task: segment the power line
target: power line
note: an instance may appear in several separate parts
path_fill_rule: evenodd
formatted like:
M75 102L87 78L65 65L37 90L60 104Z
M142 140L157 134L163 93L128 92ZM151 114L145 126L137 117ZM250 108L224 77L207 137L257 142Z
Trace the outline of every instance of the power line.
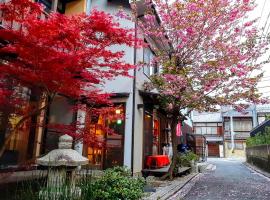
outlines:
M262 88L266 88L270 87L270 86L261 86L256 88L259 88L257 89Z
M266 76L262 77L262 79L266 78L270 78L270 76Z
M264 35L264 31L266 27L266 26L268 23L268 21L270 17L270 10L267 16L267 18L265 24L263 28L262 35Z
M265 0L263 6L260 16L257 27L257 29L259 25L262 17L265 6L266 2L266 0Z
M258 81L261 82L270 81L270 78L265 78L265 79Z
M266 31L266 36L268 32L270 27L270 22Z

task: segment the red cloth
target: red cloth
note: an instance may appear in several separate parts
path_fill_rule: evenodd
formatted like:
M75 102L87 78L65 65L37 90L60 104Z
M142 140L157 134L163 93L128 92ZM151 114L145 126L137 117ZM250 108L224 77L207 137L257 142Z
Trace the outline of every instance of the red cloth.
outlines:
M170 163L169 157L166 155L156 155L152 156L147 156L146 161L146 166L149 168L159 168L169 165Z
M181 124L182 123L178 123L176 129L176 136L181 136L182 135Z

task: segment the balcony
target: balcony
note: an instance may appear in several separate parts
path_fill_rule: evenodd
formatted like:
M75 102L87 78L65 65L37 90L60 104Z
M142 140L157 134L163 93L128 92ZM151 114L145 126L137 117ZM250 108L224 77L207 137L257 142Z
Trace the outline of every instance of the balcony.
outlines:
M216 134L215 135L211 134L207 134L205 135L204 135L206 139L207 142L223 142L223 137Z
M245 140L250 137L250 133L248 132L235 132L234 135L234 139L239 140ZM231 135L228 131L227 133L225 133L224 137L226 140L230 140L231 139Z

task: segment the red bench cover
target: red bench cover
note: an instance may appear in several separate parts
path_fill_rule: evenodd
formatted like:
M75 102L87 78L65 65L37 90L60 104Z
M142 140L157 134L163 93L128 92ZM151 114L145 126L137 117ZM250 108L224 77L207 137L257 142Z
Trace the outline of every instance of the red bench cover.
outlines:
M158 168L159 168L169 165L170 163L169 157L166 155L155 155L153 156L147 156L146 161L146 166L149 168L153 168L151 167Z

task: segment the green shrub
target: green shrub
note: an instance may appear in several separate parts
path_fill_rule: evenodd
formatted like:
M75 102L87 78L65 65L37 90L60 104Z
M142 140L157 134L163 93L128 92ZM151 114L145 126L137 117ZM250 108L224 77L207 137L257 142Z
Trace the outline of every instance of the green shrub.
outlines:
M132 177L130 172L127 168L119 167L114 168L105 170L104 175L103 175L92 183L87 185L86 187L82 186L83 194L89 194L85 195L83 199L88 200L136 200L140 199L143 195L143 189L145 182L143 178L136 178Z
M194 153L191 151L190 151L186 154L187 160L192 161L192 160L196 161L200 160L199 159L198 155Z
M46 181L28 181L20 185L18 189L15 187L13 193L15 195L9 198L11 200L19 200L23 199L32 200L54 199L61 200L137 200L142 198L144 192L143 190L145 183L144 178L136 178L131 176L131 172L125 167L117 167L105 170L103 175L99 177L93 176L90 172L83 175L77 180L76 187L81 189L81 196L73 190L74 186L72 186L68 178L62 187L57 188L47 187Z
M176 164L174 170L174 172L175 176L178 172L178 168L181 167L189 167L191 166L191 162L192 160L197 161L199 158L196 154L191 151L188 152L184 154L180 153L179 153L176 158Z
M270 144L270 133L259 133L257 134L256 135L256 136L248 138L246 142L246 143L248 147L260 145L266 144Z

